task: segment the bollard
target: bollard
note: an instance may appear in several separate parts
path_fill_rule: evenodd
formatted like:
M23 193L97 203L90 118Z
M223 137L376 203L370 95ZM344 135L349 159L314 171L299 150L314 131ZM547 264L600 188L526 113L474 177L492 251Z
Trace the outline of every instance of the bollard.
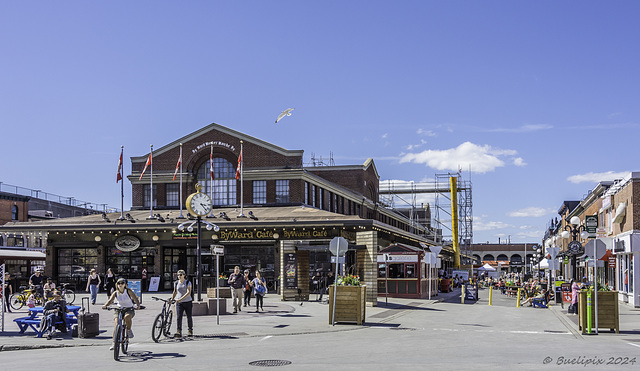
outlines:
M489 288L489 306L492 306L492 291L493 287L491 285Z
M592 303L592 299L591 290L588 290L586 296L587 294L586 309L586 314L587 318L586 325L586 329L588 334L591 334L592 322L592 306L591 308Z
M517 295L517 307L520 307L520 302L521 292L521 288L518 288Z
M461 304L464 304L465 294L465 287L463 284L461 287Z

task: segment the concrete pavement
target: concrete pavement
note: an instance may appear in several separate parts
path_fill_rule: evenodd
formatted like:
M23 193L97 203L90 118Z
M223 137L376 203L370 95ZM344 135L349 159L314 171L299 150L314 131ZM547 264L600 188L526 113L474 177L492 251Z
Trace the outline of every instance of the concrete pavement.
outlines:
M362 327L355 324L329 324L329 305L315 301L305 302L283 302L275 295L266 295L263 312L256 313L254 307L243 307L242 311L236 314L220 315L218 325L216 315L194 316L194 337L188 340L199 341L233 339L257 337L346 332L360 330L364 328L382 328L409 329L421 326L410 314L423 313L427 316L437 317L438 312L447 311L453 312L464 308L465 318L461 318L458 324L481 331L483 326L498 328L502 325L505 331L521 331L525 333L545 332L551 334L562 334L588 341L596 336L583 336L578 332L577 316L566 315L566 307L552 305L548 310L529 307L515 308L516 299L506 297L494 291L493 308L488 306L488 290L480 290L480 301L473 303L460 304L460 290L449 293L441 293L431 299L407 299L389 298L386 305L384 296L378 299L378 307L366 307L366 322ZM101 310L101 306L106 300L106 294L100 294L97 305L92 305L90 311L100 313L100 335L94 338L82 339L58 333L51 341L44 338L35 338L33 332L29 330L24 334L19 334L13 319L25 316L28 310L24 309L17 313L5 313L4 332L0 333L0 351L9 351L61 347L110 346L113 326L113 313ZM151 342L151 329L153 321L161 309L162 302L151 300L152 295L167 299L171 295L167 293L143 293L144 309L137 311L133 327L136 342L142 343ZM622 340L640 347L640 310L620 303L620 334L600 332L599 340L609 339ZM164 339L160 342L181 342L187 339ZM449 324L442 322L442 331L447 330ZM186 333L186 318L183 318L183 328ZM75 303L79 303L84 294L77 297ZM174 316L172 332L176 329Z

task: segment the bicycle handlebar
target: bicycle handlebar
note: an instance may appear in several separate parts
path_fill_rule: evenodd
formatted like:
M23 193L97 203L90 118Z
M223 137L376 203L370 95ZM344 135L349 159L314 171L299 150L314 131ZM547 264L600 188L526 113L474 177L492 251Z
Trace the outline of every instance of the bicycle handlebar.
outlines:
M164 299L157 297L153 296L152 299L158 301L162 301L166 303L172 304L172 303L176 301L174 300L168 299Z

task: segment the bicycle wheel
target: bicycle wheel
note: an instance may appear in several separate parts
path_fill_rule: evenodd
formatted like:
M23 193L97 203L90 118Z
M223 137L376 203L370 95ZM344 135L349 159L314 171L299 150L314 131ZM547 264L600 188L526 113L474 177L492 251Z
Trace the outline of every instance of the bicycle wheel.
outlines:
M164 333L165 337L170 337L170 330L172 322L172 317L173 313L172 310L169 309L166 316L164 326Z
M114 345L113 351L114 349L114 360L118 361L119 359L120 343L121 342L122 330L123 325L121 324L117 324L115 329L114 330L113 341L114 341L113 345Z
M163 317L162 313L157 315L154 321L152 329L152 338L156 343L159 342L160 337L163 332L164 326L163 321Z
M74 301L76 296L74 291L69 289L68 289L64 291L64 298L67 304L73 304Z
M13 310L20 310L25 304L25 297L23 293L15 293L10 296L10 305Z
M126 333L127 331L126 327L124 325L121 336L122 340L123 339L121 343L121 349L122 353L126 355L127 353L129 343L129 339Z

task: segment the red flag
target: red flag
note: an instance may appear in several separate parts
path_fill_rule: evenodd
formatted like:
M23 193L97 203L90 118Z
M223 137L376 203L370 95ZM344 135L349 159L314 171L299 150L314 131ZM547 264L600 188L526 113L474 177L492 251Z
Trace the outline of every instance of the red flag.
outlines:
M123 151L121 149L121 154L120 156L118 165L117 170L117 178L116 183L117 183L123 179L122 174L123 155Z
M210 160L210 174L211 180L213 180L215 179L214 174L213 155L213 147L211 147Z
M150 152L148 159L142 172L140 176L139 180L141 180L143 176L146 171L146 170L151 163L152 156Z
M241 150L238 160L238 162L236 174L236 179L239 180L240 178L240 174L242 159L242 152Z
M182 154L180 154L176 167L172 181L173 179L175 182L176 176L177 174L180 167L180 166L182 159Z

